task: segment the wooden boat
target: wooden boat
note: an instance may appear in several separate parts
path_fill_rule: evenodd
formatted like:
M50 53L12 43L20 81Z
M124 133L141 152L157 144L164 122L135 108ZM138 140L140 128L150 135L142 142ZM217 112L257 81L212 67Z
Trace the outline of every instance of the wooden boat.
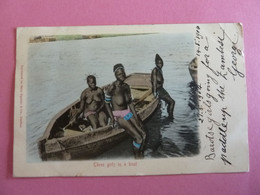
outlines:
M71 111L76 108L79 108L80 101L78 100L73 103L62 110L50 121L44 134L38 141L38 147L41 159L44 160L60 160L83 159L89 159L99 155L104 152L110 149L122 141L128 136L125 130L118 127L113 128L109 125L104 127L92 130L87 126L82 125L81 130L77 127L71 127L64 129L62 128L69 123ZM152 93L151 86L150 74L144 73L135 73L128 76L125 81L130 87L133 100L136 110L142 121L145 121L156 109L160 101L154 97Z
M193 80L193 81L197 83L198 81L197 72L198 66L197 57L195 57L189 64L189 71L191 76Z

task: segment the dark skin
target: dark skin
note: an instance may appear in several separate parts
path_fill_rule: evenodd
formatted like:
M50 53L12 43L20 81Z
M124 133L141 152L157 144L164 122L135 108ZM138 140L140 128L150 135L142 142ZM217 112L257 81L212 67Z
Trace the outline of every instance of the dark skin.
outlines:
M107 93L112 96L111 101L111 107L110 104L106 104L106 106L112 122L114 125L114 117L112 111L125 110L129 107L130 111L133 113L133 117L129 120L125 120L125 119L120 117L117 121L120 127L124 128L134 139L135 142L139 144L143 144L146 137L146 134L144 130L143 131L143 126L142 122L136 112L131 97L130 88L128 84L124 83L125 78L126 80L126 76L124 70L125 69L120 68L115 72L115 76L117 80L113 83L107 88Z
M102 89L96 86L96 82L94 78L90 78L86 81L89 87L82 92L80 100L80 107L77 113L73 119L72 118L72 123L75 122L79 115L83 112L84 114L88 112L95 112L95 114L91 114L86 117L89 121L93 129L106 126L107 122L107 118L106 115L103 110L104 108L104 94Z
M162 73L155 67L152 71L152 89L155 96L157 93L157 89L161 87L163 87L164 79ZM156 64L158 68L162 69L163 65L163 62L160 60L158 60Z
M164 78L162 72L160 70L162 69L163 65L163 61L161 60L157 60L156 63L157 68L156 66L152 71L152 88L154 95L155 96L159 95L158 94L157 90L160 88L163 88ZM169 115L168 117L171 119L173 119L173 114L175 103L175 101L168 95L163 96L165 97L159 97L168 104L167 109L167 111Z

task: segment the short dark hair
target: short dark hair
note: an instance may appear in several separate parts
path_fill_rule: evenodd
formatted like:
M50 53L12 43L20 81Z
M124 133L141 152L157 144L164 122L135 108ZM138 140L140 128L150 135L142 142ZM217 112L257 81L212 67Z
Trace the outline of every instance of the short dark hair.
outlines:
M93 79L95 83L96 81L96 77L93 75L88 75L86 79L88 83L90 79Z

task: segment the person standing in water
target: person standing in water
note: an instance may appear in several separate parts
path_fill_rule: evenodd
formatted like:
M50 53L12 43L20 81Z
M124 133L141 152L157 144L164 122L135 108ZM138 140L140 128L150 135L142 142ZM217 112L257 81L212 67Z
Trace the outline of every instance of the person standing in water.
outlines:
M132 101L131 95L130 88L128 84L124 82L126 78L124 67L122 64L116 64L113 69L116 79L117 80L106 88L105 99L107 109L111 119L112 125L116 121L121 128L125 129L128 134L133 138L133 149L135 154L135 158L143 158L143 150L146 137L146 134L144 130L142 122L135 110L134 105Z
M106 115L104 111L105 107L104 98L104 94L102 89L96 86L96 80L95 76L91 75L89 75L86 80L89 87L84 90L81 95L80 100L80 107L79 109L74 116L72 120L72 124L76 121L80 114L83 113L83 115L90 123L93 129L95 129L99 127L103 127L107 125L107 119Z
M163 65L163 61L161 57L157 54L156 53L155 59L155 63L156 67L153 69L151 75L152 89L154 96L157 97L157 96L168 104L167 108L168 116L169 119L173 119L174 118L173 114L175 103L175 102L170 96L168 92L163 88L164 80L162 69Z

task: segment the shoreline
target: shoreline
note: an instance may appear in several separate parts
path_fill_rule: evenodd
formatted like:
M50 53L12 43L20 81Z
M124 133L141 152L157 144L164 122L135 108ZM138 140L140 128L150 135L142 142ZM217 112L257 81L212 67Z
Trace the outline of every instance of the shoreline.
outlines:
M29 43L39 43L46 42L63 41L75 40L92 39L104 38L113 37L126 36L143 35L147 35L152 33L137 33L135 34L107 34L83 35L60 35L42 36L36 36L32 37L29 39Z

